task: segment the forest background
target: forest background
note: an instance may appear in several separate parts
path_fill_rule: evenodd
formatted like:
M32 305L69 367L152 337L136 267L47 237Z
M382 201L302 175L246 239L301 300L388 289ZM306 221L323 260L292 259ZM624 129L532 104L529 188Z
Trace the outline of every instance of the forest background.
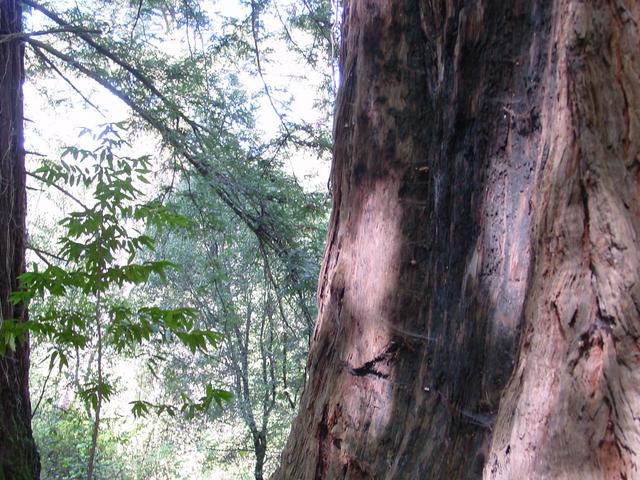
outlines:
M24 324L3 323L4 348L11 348L29 330L31 337L31 389L34 433L41 457L42 478L70 479L81 478L264 478L275 468L305 381L305 361L315 315L315 291L329 204L326 180L331 150L331 117L337 79L338 4L312 0L290 1L271 0L231 1L161 0L24 2L25 108L28 185L28 272L13 300L29 302L30 320Z

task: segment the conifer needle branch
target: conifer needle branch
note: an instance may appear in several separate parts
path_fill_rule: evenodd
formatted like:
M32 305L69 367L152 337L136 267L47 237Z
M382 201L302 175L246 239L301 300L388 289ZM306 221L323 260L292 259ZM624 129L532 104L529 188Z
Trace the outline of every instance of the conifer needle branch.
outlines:
M178 154L184 157L195 169L200 175L209 180L209 184L220 198L254 233L279 254L283 254L283 248L274 232L267 231L257 218L243 209L228 187L232 180L220 173L212 172L210 166L203 162L194 154L180 137L180 133L172 130L142 107L125 92L121 90L95 72L88 68L72 57L39 40L30 38L26 41L33 47L37 47L61 60L100 85L122 101L159 133L163 140L175 148ZM197 126L191 126L199 142L201 142ZM191 119L189 124L196 125Z
M179 141L175 139L175 132L173 132L160 121L154 117L125 92L116 87L110 82L95 72L88 68L72 57L62 52L43 42L33 39L27 39L28 43L32 46L53 55L100 85L123 102L158 132L162 137L166 141L179 151L196 169L202 176L209 177L209 171L207 167L188 152L184 146Z

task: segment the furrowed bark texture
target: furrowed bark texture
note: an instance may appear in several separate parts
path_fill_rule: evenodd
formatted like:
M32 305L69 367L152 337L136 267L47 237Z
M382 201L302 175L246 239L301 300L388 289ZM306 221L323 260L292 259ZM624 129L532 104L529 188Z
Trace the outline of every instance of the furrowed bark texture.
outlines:
M635 0L551 1L347 0L344 7L341 58L342 75L334 128L335 148L331 181L334 203L319 289L319 314L309 357L309 380L275 479L348 478L352 479L573 478L638 478L635 458L640 442L637 413L640 399L640 289L639 276L640 183L640 7Z
M536 478L625 479L640 478L638 454L640 450L640 287L640 250L637 236L640 232L640 5L636 0L583 1L556 1L552 13L552 40L545 70L539 154L532 208L532 243L535 260L526 296L523 332L517 366L502 400L485 474L489 478Z
M12 305L9 301L9 294L18 288L17 276L24 272L26 230L25 226L26 204L24 149L23 144L23 99L22 95L23 69L23 49L21 40L15 38L8 41L0 40L0 298L1 322L7 319L16 320L26 320L26 312L23 305ZM31 429L31 410L28 383L29 359L29 346L28 340L0 357L0 480L18 480L39 478L39 460ZM21 8L16 0L2 0L0 4L0 36L15 34L21 32Z

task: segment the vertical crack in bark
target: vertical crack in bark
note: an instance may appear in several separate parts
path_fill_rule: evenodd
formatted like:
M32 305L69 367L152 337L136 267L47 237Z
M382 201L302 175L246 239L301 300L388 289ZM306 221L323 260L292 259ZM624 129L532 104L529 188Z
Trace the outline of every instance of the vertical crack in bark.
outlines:
M583 210L583 239L582 244L584 253L589 269L594 281L597 281L595 268L593 263L592 254L590 224L589 201L589 196L587 186L586 184L588 176L588 171L583 175L587 178L579 178L579 185ZM578 147L578 162L580 162L580 151Z
M322 417L318 427L318 451L316 463L316 469L314 478L317 480L321 480L325 478L325 473L327 469L328 454L329 456L327 441L328 443L329 428L327 424L327 412L328 408L326 405L323 410Z

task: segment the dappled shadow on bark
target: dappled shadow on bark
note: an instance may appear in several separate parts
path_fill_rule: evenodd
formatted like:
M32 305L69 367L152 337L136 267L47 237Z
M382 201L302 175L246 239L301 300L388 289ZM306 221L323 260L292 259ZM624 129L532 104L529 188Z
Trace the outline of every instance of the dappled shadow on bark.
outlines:
M630 132L640 124L637 106L637 25L628 19L640 12L633 2L542 2L485 0L458 5L453 2L347 2L344 17L341 88L337 104L332 182L334 206L319 289L320 311L309 359L309 381L276 478L480 478L558 478L563 475L597 478L629 477L640 435L634 423L637 399L637 340L640 336L638 273L638 142ZM595 93L606 87L617 83L609 98Z
M343 80L335 124L335 154L332 183L335 202L319 289L320 312L309 361L309 382L277 478L473 478L481 475L500 395L513 367L530 261L529 208L531 177L538 152L531 149L538 126L535 106L537 73L544 62L544 35L534 38L533 31L542 32L546 14L528 3L487 1L448 11L443 1L430 8L425 4L362 2L347 4L342 57Z
M359 268L345 284L337 325L337 357L344 361L339 391L344 395L324 414L328 429L319 456L324 465L316 474L324 478L426 478L464 478L481 476L500 395L514 365L525 285L529 274L529 218L527 212L531 174L537 152L529 152L529 136L536 128L530 97L513 99L511 92L525 83L526 67L535 72L540 63L518 68L531 44L534 21L543 22L543 13L488 1L485 9L459 12L457 20L443 21L448 16L426 11L422 20L441 32L441 61L425 52L425 25L403 24L400 42L416 48L405 58L409 78L401 79L408 88L403 97L402 118L386 118L390 127L383 142L356 143L346 168L352 169L349 195L369 197L386 185L393 215L385 219L384 210L378 209L376 218L366 219L368 202L353 202L348 208L347 236L355 225L366 225L353 244L357 252L349 263L359 263L378 222L395 222L399 232L388 237L388 246L371 253L368 261L379 264L390 256L395 267L388 270L387 289L379 300L374 321L364 320L360 312L372 288L358 289L362 276L373 273ZM355 102L365 114L356 115L355 138L361 130L379 132L375 109ZM367 178L354 182L361 155L367 158ZM366 351L369 355L352 360L352 350ZM418 65L431 64L436 71L421 71ZM385 159L376 171L371 159ZM375 331L377 339L365 342Z

